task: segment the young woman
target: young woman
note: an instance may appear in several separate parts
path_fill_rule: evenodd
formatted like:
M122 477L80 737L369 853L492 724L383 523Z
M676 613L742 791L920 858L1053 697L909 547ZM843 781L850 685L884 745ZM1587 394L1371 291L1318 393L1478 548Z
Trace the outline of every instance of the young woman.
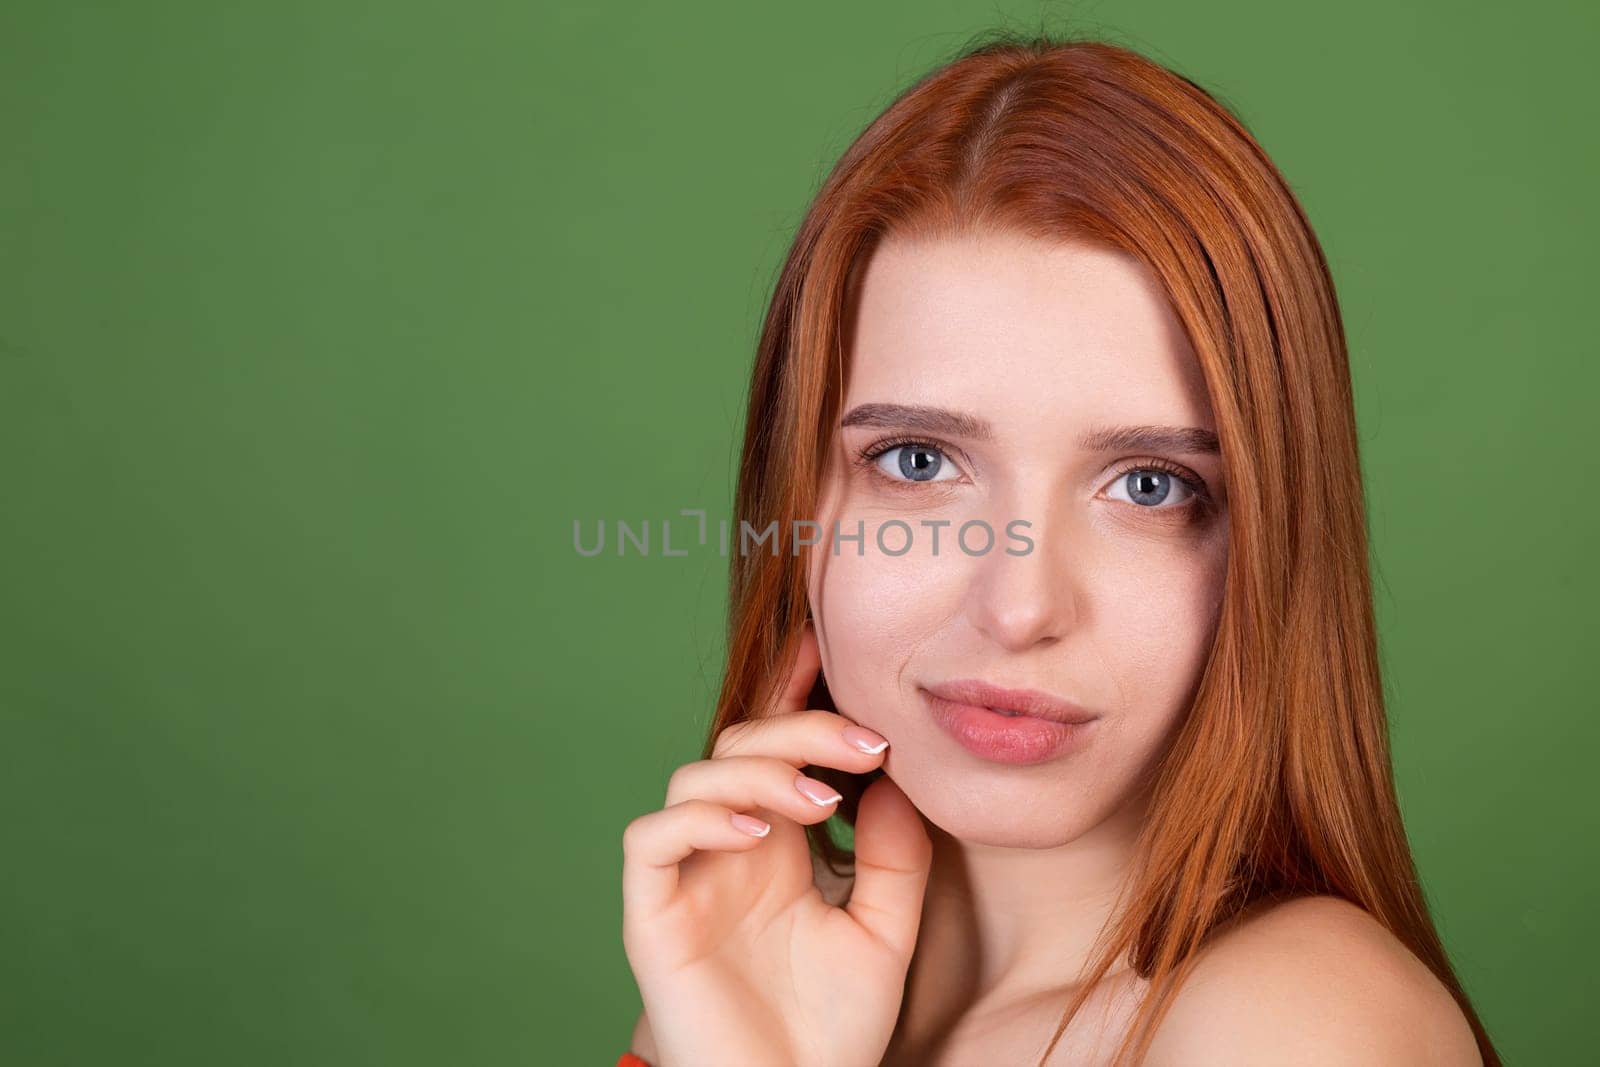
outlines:
M1499 1064L1438 938L1413 865L1393 790L1372 609L1356 428L1341 317L1320 246L1288 186L1245 128L1199 86L1135 53L1104 42L1000 38L972 47L901 95L846 151L804 220L777 285L755 362L738 487L726 673L703 757L672 774L662 809L633 819L623 835L623 943L645 1007L629 1053L656 1067L1043 1064ZM853 832L849 851L826 830L832 815Z

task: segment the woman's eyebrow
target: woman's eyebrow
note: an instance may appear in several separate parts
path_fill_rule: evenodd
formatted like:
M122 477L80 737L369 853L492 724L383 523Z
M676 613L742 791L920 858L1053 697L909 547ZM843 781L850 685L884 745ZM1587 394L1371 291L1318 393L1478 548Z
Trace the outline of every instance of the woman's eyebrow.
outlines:
M843 417L840 424L841 428L855 426L943 434L977 440L988 440L992 438L992 429L987 421L966 413L931 406L884 403L865 403L855 407Z
M1091 429L1080 438L1080 446L1089 451L1106 452L1139 451L1162 452L1202 455L1220 455L1219 441L1215 432L1204 428L1144 425L1120 427L1099 427Z
M979 417L963 412L931 406L884 403L865 403L852 408L841 420L841 428L854 426L951 435L974 440L990 440L994 436L990 423ZM1096 452L1149 451L1204 455L1220 455L1219 441L1215 431L1197 427L1141 425L1117 427L1093 427L1080 437L1079 444L1084 450Z

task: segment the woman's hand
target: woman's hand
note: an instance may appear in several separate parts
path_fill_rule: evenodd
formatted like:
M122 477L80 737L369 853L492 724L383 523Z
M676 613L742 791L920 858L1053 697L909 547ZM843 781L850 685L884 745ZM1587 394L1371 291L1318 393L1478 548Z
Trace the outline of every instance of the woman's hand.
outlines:
M856 869L850 900L843 908L829 905L816 887L804 826L828 819L837 803L817 804L797 787L801 767L816 764L862 774L882 764L886 753L867 753L849 742L860 728L836 713L804 707L821 663L814 631L808 623L794 671L771 714L727 727L716 739L712 758L683 765L670 778L664 808L633 819L623 833L623 941L657 1049L658 1067L876 1067L887 1048L899 1013L907 969L916 940L932 849L919 814L891 779L881 776L862 793L855 826ZM736 825L748 812L771 825L765 837L753 836ZM814 780L819 797L833 792Z

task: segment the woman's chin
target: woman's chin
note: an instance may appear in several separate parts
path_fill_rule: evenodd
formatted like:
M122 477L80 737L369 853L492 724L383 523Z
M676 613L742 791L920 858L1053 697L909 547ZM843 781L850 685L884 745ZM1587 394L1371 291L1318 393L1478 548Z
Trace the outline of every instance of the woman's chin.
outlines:
M1019 786L1016 798L1003 795L1011 791L977 783L962 784L949 769L932 770L922 782L916 775L901 776L886 768L886 774L892 777L929 824L950 837L966 843L999 847L1036 849L1058 847L1079 837L1093 825L1082 818L1083 805L1079 799L1064 797L1055 802L1041 798L1036 788ZM1078 816L1064 815L1077 810Z

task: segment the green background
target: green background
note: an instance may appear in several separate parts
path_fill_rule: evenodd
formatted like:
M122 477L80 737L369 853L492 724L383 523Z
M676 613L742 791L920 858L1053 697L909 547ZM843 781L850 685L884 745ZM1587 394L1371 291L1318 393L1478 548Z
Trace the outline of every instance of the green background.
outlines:
M620 942L620 831L660 801L669 771L697 755L718 676L725 561L697 545L685 557L577 557L571 522L728 513L747 363L777 265L818 181L856 132L907 83L990 26L1099 32L1190 75L1238 111L1299 194L1333 262L1353 353L1399 789L1427 893L1462 978L1510 1063L1580 1063L1592 1047L1596 808L1592 795L1596 509L1593 476L1594 9L1585 5L1229 2L559 5L491 2L32 3L0 11L0 443L4 491L0 583L0 1061L21 1064L609 1064L626 1045L639 1005Z

